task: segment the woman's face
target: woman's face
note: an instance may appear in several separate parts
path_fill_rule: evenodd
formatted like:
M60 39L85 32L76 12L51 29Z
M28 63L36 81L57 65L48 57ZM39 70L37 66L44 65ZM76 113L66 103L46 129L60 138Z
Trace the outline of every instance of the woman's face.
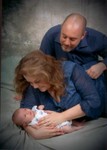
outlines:
M50 88L50 84L45 81L42 79L35 79L34 77L26 76L28 75L24 76L24 77L26 80L26 81L30 83L32 87L33 86L36 90L36 88L40 90L42 92L48 91Z

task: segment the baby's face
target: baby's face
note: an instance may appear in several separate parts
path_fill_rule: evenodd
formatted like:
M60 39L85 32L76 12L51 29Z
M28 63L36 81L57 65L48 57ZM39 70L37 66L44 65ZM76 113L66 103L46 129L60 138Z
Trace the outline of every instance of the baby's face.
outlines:
M22 117L21 117L23 121L23 123L27 124L31 122L35 115L34 111L33 111L30 109L25 108L21 108L20 112L21 110L20 114L21 112Z

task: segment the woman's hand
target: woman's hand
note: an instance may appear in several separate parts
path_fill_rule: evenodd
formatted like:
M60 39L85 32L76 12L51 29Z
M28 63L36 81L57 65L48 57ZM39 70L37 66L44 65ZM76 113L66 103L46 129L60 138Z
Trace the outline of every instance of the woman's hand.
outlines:
M64 115L63 117L62 113L55 112L51 111L45 111L49 114L48 115L40 119L38 123L39 126L50 126L51 125L56 126L61 123L65 121L64 119Z
M41 128L36 129L30 126L27 126L25 129L26 132L34 138L37 139L43 139L50 138L56 136L63 135L64 133L62 130L51 126L51 127L42 126Z
M22 99L22 95L16 95L13 97L16 101L20 101Z

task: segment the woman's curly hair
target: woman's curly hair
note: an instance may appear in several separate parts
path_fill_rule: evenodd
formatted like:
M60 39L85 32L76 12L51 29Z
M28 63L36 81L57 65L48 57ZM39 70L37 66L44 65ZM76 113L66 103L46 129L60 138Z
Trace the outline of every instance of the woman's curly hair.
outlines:
M36 50L29 53L24 57L21 59L19 63L15 69L15 77L14 82L16 93L17 93L23 96L24 92L26 89L30 84L31 83L28 83L24 77L24 75L27 76L25 75L35 78L36 80L40 80L41 79L49 83L51 87L51 91L53 92L55 97L59 97L63 95L64 93L65 87L64 80L64 76L61 61L59 60L57 60L53 57L45 54L41 51L40 50Z

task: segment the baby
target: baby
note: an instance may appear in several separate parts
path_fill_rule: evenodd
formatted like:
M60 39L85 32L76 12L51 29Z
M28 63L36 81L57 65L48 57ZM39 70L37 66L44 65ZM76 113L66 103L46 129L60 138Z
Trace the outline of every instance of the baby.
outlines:
M38 124L38 121L43 117L47 115L49 115L43 110L41 110L37 109L37 106L35 106L31 109L33 110L26 108L20 108L15 111L12 116L12 119L13 123L17 125L18 126L22 127L22 128L28 125L32 125L31 126ZM72 126L72 121L66 121L62 123L58 125L57 124L57 128L61 128L62 129L64 133L68 133L72 132L76 130L78 130L82 127L80 126Z

